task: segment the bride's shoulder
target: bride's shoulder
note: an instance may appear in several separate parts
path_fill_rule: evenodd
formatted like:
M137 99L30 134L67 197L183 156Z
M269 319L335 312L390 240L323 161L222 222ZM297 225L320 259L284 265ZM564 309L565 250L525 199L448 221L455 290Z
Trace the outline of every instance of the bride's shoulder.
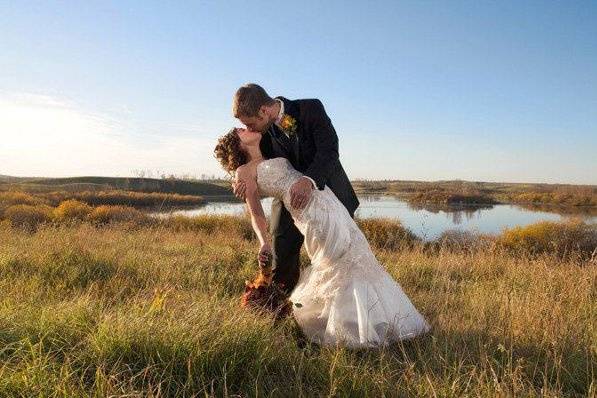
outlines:
M283 157L274 157L276 158L265 159L258 164L256 168L256 171L259 167L263 166L261 167L268 169L274 168L276 169L280 168L283 168L285 164L290 164L287 158Z
M240 166L236 169L235 178L237 181L240 180L245 180L249 179L255 175L256 173L256 164L254 163L247 163Z
M288 162L288 159L284 157L277 157L269 159L268 160L268 161L277 162L283 163Z

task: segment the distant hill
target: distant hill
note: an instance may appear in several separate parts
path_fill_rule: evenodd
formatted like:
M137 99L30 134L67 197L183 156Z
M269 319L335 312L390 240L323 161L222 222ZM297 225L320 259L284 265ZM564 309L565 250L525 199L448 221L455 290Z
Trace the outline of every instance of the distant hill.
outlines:
M198 195L206 197L217 196L233 196L228 184L197 181L170 179L136 178L120 177L96 177L92 176L61 178L19 178L7 176L0 176L0 182L6 189L8 185L15 188L33 192L56 191L81 191L90 190L94 191L116 189L129 191L173 193L188 195Z
M16 177L5 175L0 175L0 183L8 183L26 180L28 178L24 177Z

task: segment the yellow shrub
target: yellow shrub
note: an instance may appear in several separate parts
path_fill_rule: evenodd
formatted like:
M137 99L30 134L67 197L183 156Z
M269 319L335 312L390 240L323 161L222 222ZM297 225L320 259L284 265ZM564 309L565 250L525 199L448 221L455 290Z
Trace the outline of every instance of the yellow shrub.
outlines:
M32 205L39 204L40 200L29 194L22 192L6 191L8 192L0 192L0 202L6 205L16 205L23 204Z
M44 203L42 200L24 192L7 191L5 192L0 192L0 219L8 207L15 205L28 205L32 206Z
M137 224L142 224L149 221L149 217L140 211L128 206L113 206L103 205L97 207L89 214L88 219L93 222L99 224L103 224L121 222L127 222Z
M8 207L4 212L4 216L10 223L14 227L22 227L33 231L38 225L51 221L52 217L53 208L45 205L40 205L34 206L22 204Z
M378 219L361 219L356 221L371 245L382 249L393 250L407 246L419 240L410 230L402 226L400 222L396 220Z
M57 220L70 220L68 219L84 220L93 210L93 208L85 203L74 200L68 200L61 203L54 211L54 215Z
M523 227L515 227L504 231L498 238L498 242L506 248L514 250L519 250L534 254L543 253L553 253L559 255L566 255L572 253L580 253L584 255L591 255L597 248L597 227L594 225L590 225L578 220L572 220L563 222L552 222L546 221L533 224Z

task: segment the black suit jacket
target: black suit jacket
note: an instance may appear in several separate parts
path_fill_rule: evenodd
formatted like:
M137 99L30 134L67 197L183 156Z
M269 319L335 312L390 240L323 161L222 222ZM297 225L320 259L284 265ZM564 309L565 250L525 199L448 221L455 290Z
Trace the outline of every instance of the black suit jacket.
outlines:
M313 179L319 189L323 190L325 186L329 187L352 215L360 204L346 173L339 160L338 139L336 132L320 100L314 99L289 100L283 97L276 97L284 102L284 113L293 117L297 122L296 139L290 140L275 126L262 136L261 149L266 158L283 157L289 159L294 168ZM272 213L272 224L276 224L279 216L281 204L274 202Z

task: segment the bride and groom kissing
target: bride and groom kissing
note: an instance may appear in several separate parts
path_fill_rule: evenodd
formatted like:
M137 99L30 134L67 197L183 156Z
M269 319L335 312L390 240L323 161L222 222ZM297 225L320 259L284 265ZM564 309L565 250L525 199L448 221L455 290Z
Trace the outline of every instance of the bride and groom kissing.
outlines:
M353 218L359 202L339 158L338 136L320 100L314 99L289 100L283 97L272 98L259 84L247 84L238 89L233 99L233 114L247 128L234 128L219 139L214 152L222 167L234 177L233 189L236 195L245 201L250 212L252 225L260 242L259 261L263 262L272 255L272 282L281 288L295 305L292 314L306 337L314 343L326 345L342 345L355 348L378 346L420 335L430 330L430 325L413 305L398 283L388 274L375 257L366 239ZM260 201L262 197L273 197L269 226ZM300 251L303 244L312 263L300 270Z

